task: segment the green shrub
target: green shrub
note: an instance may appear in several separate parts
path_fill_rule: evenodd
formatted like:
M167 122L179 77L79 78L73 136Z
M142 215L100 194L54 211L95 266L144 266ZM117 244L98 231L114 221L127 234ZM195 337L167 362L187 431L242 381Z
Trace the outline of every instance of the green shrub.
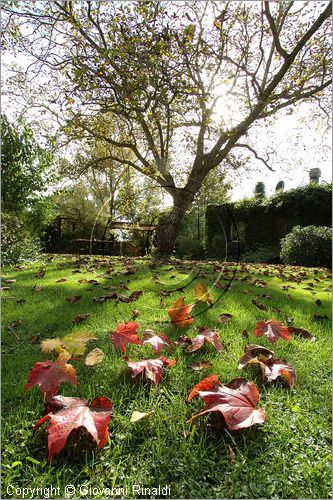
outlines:
M240 260L243 262L254 263L264 263L275 264L280 262L279 249L274 247L266 246L256 249L247 251L241 254Z
M282 261L287 264L320 267L330 267L332 262L331 250L332 244L331 228L323 226L315 226L311 225L305 227L295 226L289 234L281 240L281 248L280 257Z
M38 258L40 251L41 251L39 238L31 233L26 227L25 222L16 214L6 213L2 213L1 222L2 243L1 248L1 266L15 264L21 261L33 260Z
M175 256L179 258L194 259L202 259L204 256L204 252L203 247L200 240L196 239L190 234L182 234L177 237L175 249Z

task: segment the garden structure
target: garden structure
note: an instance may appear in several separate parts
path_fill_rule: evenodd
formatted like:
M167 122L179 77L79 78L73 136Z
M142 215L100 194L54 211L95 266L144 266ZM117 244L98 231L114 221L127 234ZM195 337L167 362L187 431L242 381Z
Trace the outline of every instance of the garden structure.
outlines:
M52 225L48 228L45 244L46 251L57 253L65 253L103 255L123 255L136 256L145 255L148 250L147 246L151 235L156 231L157 226L152 224L136 223L117 221L112 222L109 226L109 231L112 231L111 236L108 240L105 236L100 239L92 226L91 230L91 234L84 237L79 237L75 234L80 226L79 220L58 216ZM144 238L146 244L137 245L130 241L115 240L113 232L116 230L144 233Z

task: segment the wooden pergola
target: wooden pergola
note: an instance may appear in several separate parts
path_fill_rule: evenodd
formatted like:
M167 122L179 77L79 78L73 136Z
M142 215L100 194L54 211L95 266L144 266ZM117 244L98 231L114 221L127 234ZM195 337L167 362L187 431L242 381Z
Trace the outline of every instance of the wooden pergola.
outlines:
M134 230L141 231L154 231L157 229L157 225L149 224L137 223L123 222L120 221L116 222L112 222L109 227L111 229Z

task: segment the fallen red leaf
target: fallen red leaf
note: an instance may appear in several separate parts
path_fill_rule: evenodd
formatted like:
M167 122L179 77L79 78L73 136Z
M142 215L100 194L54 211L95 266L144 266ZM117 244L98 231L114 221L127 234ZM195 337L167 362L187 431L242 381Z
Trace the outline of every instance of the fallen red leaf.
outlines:
M156 384L160 383L162 375L162 370L163 366L171 366L175 364L176 360L166 358L163 356L156 359L150 359L137 362L133 362L127 361L127 363L132 372L132 378L134 378L142 372L144 372L147 379L151 380Z
M201 348L205 341L206 341L213 345L219 353L222 349L222 345L221 340L217 332L213 330L209 329L204 329L201 333L191 340L191 344L186 348L187 352L193 352Z
M47 421L51 421L48 427L48 459L49 461L64 448L69 437L72 432L82 427L86 429L96 443L99 449L105 445L109 436L108 427L112 411L112 403L107 397L99 397L94 399L89 407L85 399L73 397L55 396L47 403L46 410L46 415L38 420L34 427L35 430Z
M239 369L243 368L247 364L259 364L261 369L262 379L263 383L267 382L270 383L274 381L279 378L284 378L290 388L294 385L295 377L295 372L292 366L286 361L280 358L266 357L258 355L258 357L254 357L242 365L243 366L239 365Z
M280 322L275 320L271 320L269 321L261 321L257 322L254 333L256 337L266 336L269 342L274 343L280 338L290 342L291 338L288 332L288 328Z
M306 330L302 328L298 328L291 326L288 327L288 332L295 335L300 336L306 339L308 339L312 342L313 342L317 339L311 333Z
M149 344L151 345L154 350L157 354L160 354L161 350L163 349L164 345L168 345L169 348L173 348L172 343L166 334L162 332L157 334L152 330L145 330L142 339L142 345Z
M190 419L190 422L202 415L212 412L221 412L227 425L230 430L237 430L250 427L255 424L262 424L265 420L265 413L263 409L255 409L259 399L259 391L253 382L249 382L242 378L238 377L231 380L228 384L223 385L218 381L209 391L198 391L198 395L205 401L206 405L204 410Z
M188 315L194 306L193 304L185 305L184 298L182 297L177 299L168 310L168 314L171 319L171 322L176 326L180 328L184 328L188 326L193 322L193 318Z
M289 386L289 387L293 387L295 380L295 372L292 366L288 362L283 359L277 358L272 358L265 360L259 360L260 365L262 372L262 381L272 382L280 377L284 378Z
M246 364L252 361L252 360L261 356L263 356L267 358L274 356L274 352L266 348L259 345L249 344L244 349L244 355L239 359L239 363L238 368L239 369L243 368Z
M136 322L129 322L127 323L122 323L117 326L117 331L112 332L112 341L116 349L126 354L126 347L128 343L136 344L138 345L142 345L140 340L136 331L139 326Z
M192 341L193 340L189 337L185 335L180 335L180 336L176 342L175 340L175 345L180 346L184 346L186 344L191 345Z
M212 374L202 380L191 389L186 399L186 401L190 401L191 400L199 394L199 391L212 389L215 385L219 383L219 379L218 375Z
M186 350L188 352L193 352L201 348L204 343L206 339L204 335L200 334L193 338L188 338L187 344L188 342L189 344Z
M23 390L28 390L37 385L45 396L45 399L48 400L57 394L60 384L66 382L76 385L78 384L75 369L72 365L68 364L67 362L70 357L70 353L61 353L55 362L50 360L35 363L29 375L29 378Z

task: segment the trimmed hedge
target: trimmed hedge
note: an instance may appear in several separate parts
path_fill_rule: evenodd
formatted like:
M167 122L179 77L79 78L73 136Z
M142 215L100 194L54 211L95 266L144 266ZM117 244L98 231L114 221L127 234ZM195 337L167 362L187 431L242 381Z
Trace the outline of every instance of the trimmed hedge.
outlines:
M228 250L228 258L234 257L236 246L237 234L239 238L242 253L257 250L263 247L272 247L279 249L281 239L289 233L295 225L306 226L310 225L319 226L332 226L331 205L332 189L330 184L311 184L306 186L284 192L279 192L268 198L255 198L242 200L235 203L229 203L221 205L209 205L206 210L206 226L205 245L206 255L210 257L219 257L226 252L221 246L221 240L224 239L224 245ZM215 240L220 241L217 250Z

